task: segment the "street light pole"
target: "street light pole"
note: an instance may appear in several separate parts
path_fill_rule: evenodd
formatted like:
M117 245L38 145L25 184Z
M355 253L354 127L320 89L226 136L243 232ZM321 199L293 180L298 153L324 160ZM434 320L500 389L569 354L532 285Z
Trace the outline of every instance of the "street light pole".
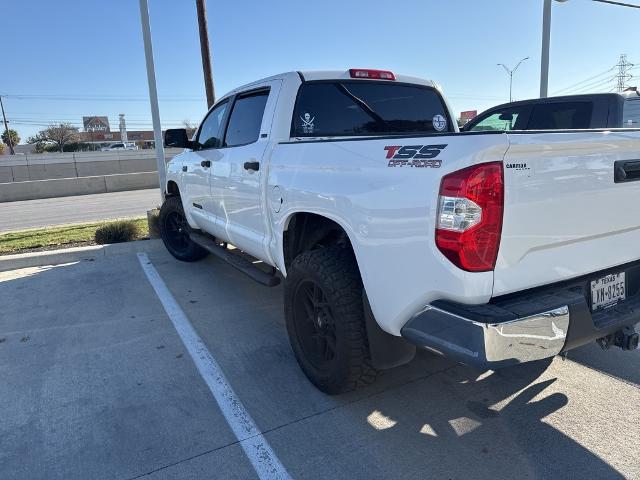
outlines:
M540 89L540 98L546 98L548 94L549 58L551 22L551 14L552 0L544 0L543 15L542 38L541 68Z
M160 121L156 83L149 17L148 4L147 0L139 0L142 29L147 73L150 102L154 134L154 138L161 197L163 202L166 185L166 168L161 127Z
M546 98L548 94L549 64L550 41L551 31L552 0L544 0L543 13L542 38L541 65L540 92L540 98ZM569 0L554 0L560 3L563 3Z
M509 69L505 64L499 63L498 66L502 66L510 77L509 98L509 102L512 102L512 92L513 76L519 67L525 60L529 59L529 57L524 57L513 69Z

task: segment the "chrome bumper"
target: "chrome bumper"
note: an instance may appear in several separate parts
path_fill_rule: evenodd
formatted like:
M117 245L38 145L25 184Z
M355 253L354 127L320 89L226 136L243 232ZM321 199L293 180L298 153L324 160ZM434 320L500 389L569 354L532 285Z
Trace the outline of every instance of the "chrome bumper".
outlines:
M495 368L552 357L560 353L565 345L570 321L570 310L568 305L499 323L484 323L473 320L431 305L429 305L413 317L402 329L402 336L415 345L480 368Z

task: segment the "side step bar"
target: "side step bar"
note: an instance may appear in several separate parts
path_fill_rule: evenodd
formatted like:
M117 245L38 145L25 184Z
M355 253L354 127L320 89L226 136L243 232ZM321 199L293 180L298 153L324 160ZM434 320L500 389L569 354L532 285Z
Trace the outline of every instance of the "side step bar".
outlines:
M280 284L280 278L275 274L268 273L258 267L245 258L217 244L212 238L197 232L191 232L190 237L193 242L199 245L214 255L228 263L237 269L244 273L257 282L268 287L274 287Z

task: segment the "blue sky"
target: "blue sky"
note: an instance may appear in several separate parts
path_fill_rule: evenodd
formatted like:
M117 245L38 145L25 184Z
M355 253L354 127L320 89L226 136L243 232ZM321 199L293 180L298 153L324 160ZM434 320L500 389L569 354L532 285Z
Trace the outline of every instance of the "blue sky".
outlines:
M483 109L508 100L508 76L496 63L516 64L522 57L529 56L514 78L514 97L520 99L538 96L539 82L542 0L332 0L208 1L208 14L214 76L218 96L241 84L279 72L300 69L346 69L350 67L380 68L438 80L456 110ZM4 99L7 116L24 140L50 122L69 121L80 126L83 115L109 115L112 128L117 128L117 115L125 112L129 129L151 129L144 58L137 0L5 0L2 6L1 37L12 53L4 56L0 72L0 94L24 96ZM640 10L605 5L586 0L573 0L553 6L550 93L603 72L613 66L622 52L628 54L630 61L640 63ZM163 128L179 125L185 118L198 123L206 109L194 0L149 0L160 106ZM612 88L613 84L599 87L605 92ZM606 80L612 73L597 78ZM638 68L631 71L640 76Z

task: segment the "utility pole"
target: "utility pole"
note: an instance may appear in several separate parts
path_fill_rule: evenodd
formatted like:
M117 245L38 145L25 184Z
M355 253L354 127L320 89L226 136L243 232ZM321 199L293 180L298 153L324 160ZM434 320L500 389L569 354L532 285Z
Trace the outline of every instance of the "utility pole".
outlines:
M154 63L150 27L148 4L147 0L139 0L146 65L151 110L154 133L154 138L161 198L164 202L164 195L166 187L166 166L164 154L163 143L159 112Z
M11 155L15 155L14 149L12 143L12 139L9 131L8 124L5 113L2 101L2 95L0 95L0 107L1 107L4 124Z
M524 57L513 69L509 69L505 64L498 64L498 66L502 66L510 77L509 96L509 102L512 102L512 92L513 76L514 74L522 63L528 59L530 58L528 57Z
M616 65L618 68L618 73L616 76L617 83L616 86L617 92L623 92L626 88L626 83L634 76L627 71L634 65L627 61L627 54L621 54L618 64Z
M540 98L546 98L548 95L549 61L551 26L552 0L544 0L543 13L542 40L541 63L540 94ZM569 0L554 0L561 3L563 3Z
M203 70L205 87L208 107L209 109L215 102L215 94L213 82L209 44L205 0L196 0L198 22Z
M543 15L542 40L541 63L540 95L540 98L546 98L548 94L549 58L551 23L551 16L552 0L544 0Z

